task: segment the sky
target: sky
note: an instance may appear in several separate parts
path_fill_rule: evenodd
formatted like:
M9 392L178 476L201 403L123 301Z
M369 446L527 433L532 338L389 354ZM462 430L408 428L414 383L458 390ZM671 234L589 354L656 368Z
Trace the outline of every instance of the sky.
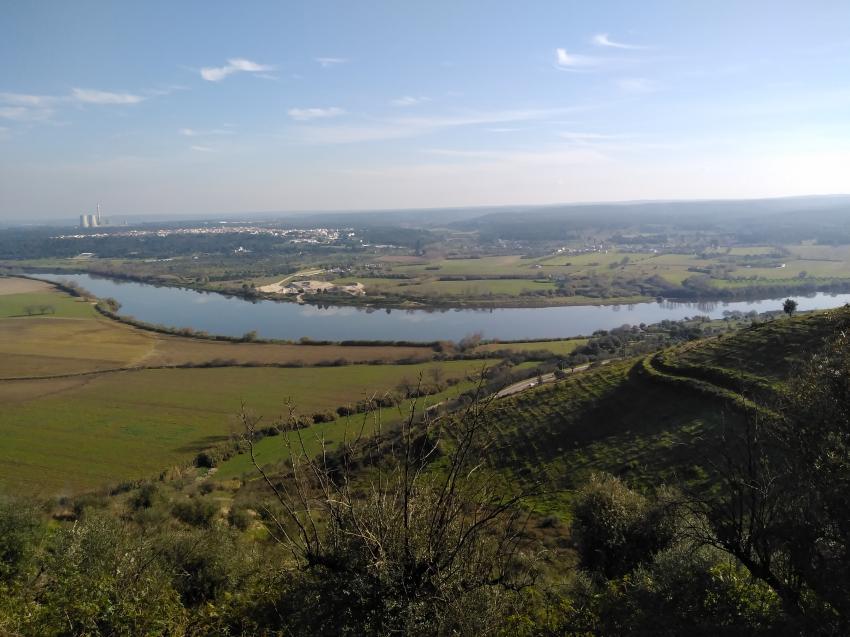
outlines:
M135 2L51 1L2 3L0 15L0 220L71 219L101 202L105 214L160 215L316 210L350 210L661 199L764 197L850 192L850 1L610 1L445 1Z

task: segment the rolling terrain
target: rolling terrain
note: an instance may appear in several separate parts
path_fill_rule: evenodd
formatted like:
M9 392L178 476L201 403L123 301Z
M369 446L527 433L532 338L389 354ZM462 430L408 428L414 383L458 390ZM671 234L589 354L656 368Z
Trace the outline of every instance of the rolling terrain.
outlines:
M571 491L586 481L592 472L607 471L637 486L682 483L698 484L708 479L710 457L716 449L717 437L725 427L739 427L749 411L768 408L795 368L822 345L824 339L850 326L850 308L768 321L725 335L699 340L658 353L606 365L494 402L492 415L495 443L492 459L494 468L517 481L543 478L549 492L541 506L568 516Z

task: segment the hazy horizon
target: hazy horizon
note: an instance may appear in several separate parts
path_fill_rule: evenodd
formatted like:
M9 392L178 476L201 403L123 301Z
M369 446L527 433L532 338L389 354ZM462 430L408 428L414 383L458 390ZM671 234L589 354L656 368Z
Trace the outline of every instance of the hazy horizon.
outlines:
M149 3L132 7L104 2L18 4L2 8L0 52L9 63L0 72L0 222L33 222L73 218L102 202L105 214L167 217L552 205L675 200L760 199L850 192L850 124L846 115L850 93L850 4L819 1L817 10L794 3L758 1L707 6L668 2L594 4L543 2L520 8L512 3L459 3L281 6L274 3Z

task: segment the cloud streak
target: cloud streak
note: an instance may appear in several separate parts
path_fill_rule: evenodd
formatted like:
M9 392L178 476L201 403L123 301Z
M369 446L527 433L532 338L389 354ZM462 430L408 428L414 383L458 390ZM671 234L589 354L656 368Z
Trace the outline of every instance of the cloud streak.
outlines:
M618 88L627 93L632 93L636 94L649 93L656 91L658 87L657 87L656 83L646 78L636 77L632 78L624 78L618 79L615 83Z
M628 50L642 50L648 47L625 43L611 40L607 33L601 33L593 36L592 41L596 46Z
M307 121L317 119L323 119L337 117L345 114L345 110L338 107L330 107L326 108L293 108L288 110L289 117L297 121Z
M201 130L189 128L183 128L179 130L179 134L186 137L198 137L219 136L230 135L234 134L233 131L225 129L213 129Z
M419 105L426 102L430 101L430 98L426 97L403 96L399 98L391 100L390 104L394 106L401 107L409 107Z
M448 129L471 126L506 124L534 120L546 120L576 110L572 108L561 108L557 109L536 109L481 112L467 112L449 116L415 117L400 117L368 122L362 125L308 125L295 130L297 141L310 144L345 144L417 137L427 135Z
M569 53L563 48L557 48L555 52L556 54L556 63L558 67L566 70L583 71L593 70L602 66L607 62L603 58Z
M116 93L91 89L73 88L71 95L72 99L80 103L91 104L120 105L137 104L148 98L140 95L125 93Z
M243 72L262 74L274 70L274 66L264 64L260 64L243 58L232 58L227 60L227 65L220 67L205 67L200 70L201 77L205 80L214 82L218 82L233 74Z
M328 68L342 64L346 64L349 60L345 58L333 57L318 57L313 59L318 63L319 63L322 68Z

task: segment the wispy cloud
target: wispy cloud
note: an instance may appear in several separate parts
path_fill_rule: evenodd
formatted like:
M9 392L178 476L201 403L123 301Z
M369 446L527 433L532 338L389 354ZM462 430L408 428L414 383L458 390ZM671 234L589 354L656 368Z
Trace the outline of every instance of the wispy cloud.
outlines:
M623 91L629 93L650 93L659 89L656 83L646 78L636 77L631 78L623 78L616 80L615 85Z
M331 57L318 57L313 59L318 63L319 63L322 68L329 68L338 65L347 63L349 61L347 58Z
M338 107L330 107L326 108L293 108L288 110L289 117L297 121L307 121L317 119L323 119L341 116L347 112L343 109Z
M58 108L64 105L103 105L124 106L137 104L151 98L168 94L182 87L174 87L164 90L152 90L139 94L124 92L115 92L77 87L72 89L70 93L63 95L42 95L6 92L0 92L0 118L12 121L23 122L41 122L50 121Z
M188 137L202 137L215 136L230 135L234 134L234 131L227 129L211 129L201 130L189 128L183 128L178 131L180 135Z
M199 145L193 145L189 148L197 152L208 153L215 152L215 149L212 148L207 146Z
M0 119L4 119L19 122L33 122L49 120L54 113L54 105L62 99L52 96L38 95L2 92L0 96Z
M468 150L446 149L426 149L425 153L433 155L459 159L475 159L501 162L537 164L541 163L570 164L595 163L608 160L607 155L592 149L581 149L552 147L547 149L539 150Z
M621 135L604 134L591 132L571 131L562 131L557 134L560 138L574 142L581 142L607 140L621 139L625 136Z
M260 64L243 58L233 58L227 60L227 65L220 67L205 67L200 70L200 74L202 78L208 81L218 82L235 73L244 72L259 74L274 70L274 66L264 64Z
M374 121L355 126L329 125L322 126L314 125L301 127L296 130L297 138L304 143L317 144L343 144L418 137L453 128L469 126L505 124L525 121L550 119L575 110L575 108L560 108L556 109L538 109L472 112L465 112L454 115L441 116L392 118Z
M430 101L430 98L421 96L420 97L408 96L404 96L399 98L391 100L391 105L401 107L409 107L414 106Z
M633 50L640 50L648 48L640 45L629 44L612 40L607 33L601 33L593 36L592 41L597 46L620 49Z
M585 55L568 53L564 48L557 48L555 52L556 54L556 63L558 67L566 70L585 71L592 70L601 67L606 63L606 59Z
M41 109L30 109L20 106L0 106L0 118L15 121L25 122L28 121L35 121L48 118L51 112Z
M54 103L58 98L50 96L0 92L0 102L29 107L41 107L48 106Z
M90 89L74 88L71 93L72 99L80 103L120 105L135 104L144 101L146 97L139 95L127 93L117 93Z

